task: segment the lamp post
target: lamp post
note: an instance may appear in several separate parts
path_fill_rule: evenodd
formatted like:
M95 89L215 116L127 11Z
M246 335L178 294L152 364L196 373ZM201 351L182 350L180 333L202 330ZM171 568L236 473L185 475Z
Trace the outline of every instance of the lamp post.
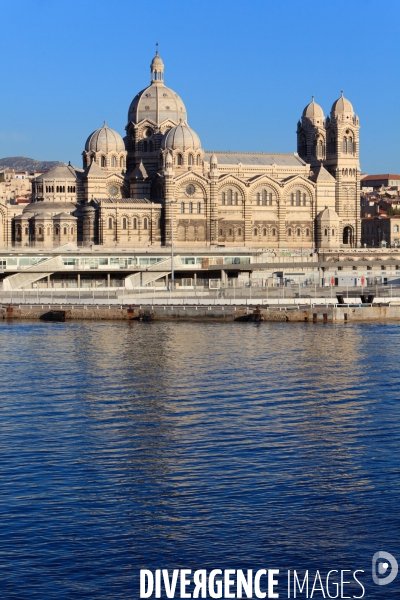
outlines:
M172 205L177 203L177 200L166 200L165 202L171 206L171 215L170 219L171 225L171 290L175 289L174 288L174 229L173 214L173 210Z

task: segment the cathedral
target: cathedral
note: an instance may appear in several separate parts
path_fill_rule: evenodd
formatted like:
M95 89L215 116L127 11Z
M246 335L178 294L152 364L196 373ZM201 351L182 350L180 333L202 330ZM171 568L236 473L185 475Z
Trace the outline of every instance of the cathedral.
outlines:
M189 125L185 105L177 93L164 84L164 62L157 52L150 66L150 85L136 95L130 104L124 138L105 124L88 136L82 153L83 167L59 166L33 179L32 202L19 214L12 216L6 206L0 206L5 246L53 248L69 243L85 247L132 248L150 246L204 247L209 246L298 249L355 247L360 245L359 168L359 121L350 102L343 95L333 103L330 115L325 118L323 110L313 99L304 109L297 126L297 153L211 152L204 150L198 135Z

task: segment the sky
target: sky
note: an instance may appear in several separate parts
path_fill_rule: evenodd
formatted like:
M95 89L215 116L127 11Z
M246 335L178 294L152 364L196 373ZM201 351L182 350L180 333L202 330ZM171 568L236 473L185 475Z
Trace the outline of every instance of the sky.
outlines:
M0 118L0 157L25 156L39 160L61 160L82 167L81 155L87 137L105 121L124 137L129 105L134 96L150 83L150 63L155 53L156 41L165 66L165 84L180 95L186 106L189 125L199 134L204 150L296 152L296 125L312 94L328 116L333 103L343 90L360 119L360 145L362 173L400 173L400 85L399 80L400 34L400 0L240 0L71 0L67 3L60 0L1 0L3 23L0 41L2 64L2 86Z

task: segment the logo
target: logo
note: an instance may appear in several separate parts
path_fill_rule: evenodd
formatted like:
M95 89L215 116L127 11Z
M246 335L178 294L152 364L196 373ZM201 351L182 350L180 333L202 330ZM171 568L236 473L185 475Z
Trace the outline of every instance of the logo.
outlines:
M391 583L396 577L398 573L398 564L396 559L389 552L380 551L375 553L372 560L372 575L374 583L378 585L386 585ZM387 572L389 568L389 563L391 567L390 573L384 577L379 577Z

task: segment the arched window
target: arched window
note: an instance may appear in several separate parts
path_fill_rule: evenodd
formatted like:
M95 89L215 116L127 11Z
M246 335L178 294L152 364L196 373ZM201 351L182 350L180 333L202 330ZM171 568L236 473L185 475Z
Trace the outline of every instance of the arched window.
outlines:
M197 155L196 163L198 167L199 166L201 165L201 159L200 155Z
M189 214L192 214L193 212L193 203L191 202L189 202L188 210Z
M274 227L271 232L272 236L275 237L276 235L276 230Z
M301 194L299 190L297 190L296 193L296 206L300 206L301 204Z
M227 203L228 205L232 205L232 191L230 188L227 193Z
M67 229L65 226L63 231L64 233L64 235L67 235Z
M224 191L222 194L222 204L225 205L226 203L226 195Z
M56 186L56 193L60 192L59 191L59 186Z
M272 193L269 193L269 202L268 202L271 207L272 204Z
M343 153L347 153L347 138L345 137L343 137L342 144L342 149Z
M47 236L50 236L50 229L48 226L47 231Z
M303 206L306 206L306 194L303 194Z
M124 217L122 220L122 229L125 230L127 229L127 219Z
M228 235L231 236L232 236L232 229L229 229L228 231Z
M257 229L254 229L253 231L253 235L256 236L258 235L258 233Z
M110 216L108 219L108 229L113 229L113 220Z
M143 220L143 229L146 230L148 229L148 219L145 217Z
M42 227L39 227L38 230L38 235L41 236L42 234Z
M58 236L59 234L59 227L57 227L59 226L55 227L55 235Z
M237 233L237 234L240 238L242 236L242 232L241 228L238 228Z
M347 152L349 153L353 153L353 138L350 136L348 139L348 143Z
M182 164L182 156L183 155L179 154L177 156L177 162L178 166L181 166Z
M306 138L303 134L300 139L299 152L302 157L306 157L307 155L307 145Z
M301 231L298 227L297 231L297 235L298 237L301 236Z
M103 155L101 158L101 167L106 167L106 159Z
M124 158L122 157L120 157L120 168L123 168L124 166Z
M237 205L238 205L238 194L239 193L235 192L234 197L234 204Z
M310 234L310 232L308 228L306 230L306 236L308 237Z
M223 236L223 231L221 228L219 231L219 236L223 237L221 236Z
M336 230L332 229L332 237L336 236L335 235L335 231Z
M25 235L29 235L29 229L27 226L25 229Z
M197 213L200 214L201 212L201 204L199 201L197 204Z
M137 217L133 218L133 229L136 230L137 228L137 218L135 218Z
M327 236L328 234L328 229L325 229L324 232L324 236Z
M74 235L74 229L72 226L71 231L71 235Z
M292 234L292 231L289 227L288 232L288 236L289 238Z
M154 149L153 142L154 141L150 141L149 144L149 151L152 152L153 152L153 147Z
M294 194L292 192L291 197L291 205L294 206L295 202L294 198Z
M148 150L148 146L147 141L143 141L143 152L147 152Z
M319 140L317 146L317 156L318 158L322 158L323 156L323 144L322 140Z
M193 157L190 153L188 156L188 165L190 165L190 167L193 163Z
M181 214L184 214L185 212L185 203L183 202L181 202Z
M260 205L260 194L258 191L257 196L257 205Z
M328 153L332 155L335 155L336 153L336 141L335 136L332 132L329 139L328 148Z
M263 230L263 236L265 237L267 234L267 230L265 227Z
M267 203L267 194L266 190L263 190L262 193L262 205L266 205Z
M111 158L111 167L115 167L115 158L113 155Z

